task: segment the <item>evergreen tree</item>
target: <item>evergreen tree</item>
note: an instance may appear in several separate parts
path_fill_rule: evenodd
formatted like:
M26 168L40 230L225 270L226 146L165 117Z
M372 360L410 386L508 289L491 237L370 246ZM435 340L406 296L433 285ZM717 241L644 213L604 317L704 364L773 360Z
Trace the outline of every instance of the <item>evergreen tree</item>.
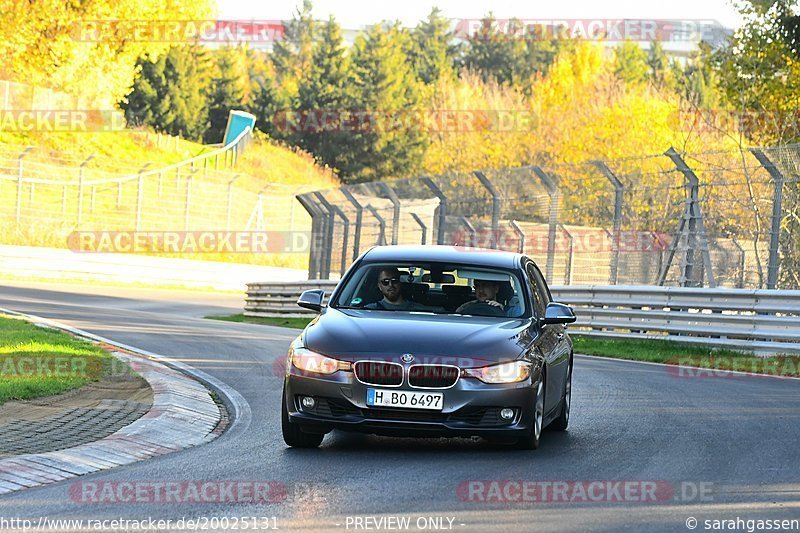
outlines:
M273 137L282 137L282 133L274 128L274 121L276 114L288 108L288 102L281 99L282 94L278 89L273 65L269 53L248 48L246 56L250 83L250 97L244 108L256 117L256 129L268 134Z
M714 52L706 42L700 42L696 52L691 54L690 59L683 71L683 75L678 84L679 94L693 107L700 109L711 109L721 105L719 90L719 79L713 63Z
M648 56L640 46L635 42L629 41L625 41L614 50L614 72L619 79L627 83L641 83L647 80L649 70L648 61Z
M426 84L430 84L436 81L443 75L451 74L453 70L456 48L450 44L453 35L449 28L449 23L438 8L433 8L425 21L421 21L412 32L412 46L410 54L410 58L419 79Z
M279 85L286 94L287 99L292 100L296 99L299 81L303 75L312 66L314 43L316 38L317 28L312 15L312 0L303 0L302 7L295 12L292 20L286 22L283 39L274 43L272 58Z
M660 40L653 40L648 53L647 64L650 70L650 76L654 84L658 87L663 87L667 84L668 74L668 60Z
M397 25L386 27L378 25L370 27L365 34L358 37L353 48L353 65L349 82L352 89L355 105L369 114L370 122L350 135L349 150L341 155L339 166L342 176L349 181L365 181L411 175L418 171L426 146L426 137L419 128L405 120L418 107L421 89L404 52L410 46L410 35ZM401 125L384 119L388 116L401 118Z
M222 142L230 111L238 108L241 109L245 105L246 70L241 60L242 56L241 51L231 47L225 47L217 50L217 73L212 81L208 99L209 126L204 136L205 143L217 143Z
M526 41L519 36L514 36L515 32L522 30L521 22L514 20L509 22L505 32L499 28L495 17L491 14L481 20L481 25L473 35L468 36L468 40L462 63L467 68L479 72L484 81L494 80L501 84L514 85L526 80L530 72L526 62L527 50Z
M481 20L481 25L475 33L469 36L460 61L461 66L479 72L483 81L494 80L501 84L510 85L523 89L527 93L530 88L531 79L534 75L545 72L553 62L562 45L554 38L549 38L541 26L525 27L521 21L514 19L505 22L502 28L491 14Z
M121 103L121 108L125 111L126 121L131 124L148 125L160 131L194 140L201 139L207 127L206 96L209 85L209 63L208 54L197 44L170 47L168 52L156 58L146 57L140 59L138 63L140 70L125 101Z
M526 76L533 74L543 74L553 62L562 47L558 39L554 38L548 38L544 29L540 26L536 26L528 29L525 40L526 44L527 55L526 59L527 69Z
M319 115L324 112L330 112L329 119L318 128L305 128L291 137L295 142L333 168L338 168L340 154L347 149L349 133L341 131L341 117L352 103L347 93L350 64L342 36L341 29L332 16L321 29L319 41L314 47L311 66L301 79L298 92L297 107L300 116L314 113Z

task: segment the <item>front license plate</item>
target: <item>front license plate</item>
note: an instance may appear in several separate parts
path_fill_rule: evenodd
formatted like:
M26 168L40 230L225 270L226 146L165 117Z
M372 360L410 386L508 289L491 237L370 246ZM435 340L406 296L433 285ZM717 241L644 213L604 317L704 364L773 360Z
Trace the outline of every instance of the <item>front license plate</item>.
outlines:
M366 405L372 407L394 407L418 409L442 410L443 406L443 393L426 393L422 392L375 389L367 389L367 396Z

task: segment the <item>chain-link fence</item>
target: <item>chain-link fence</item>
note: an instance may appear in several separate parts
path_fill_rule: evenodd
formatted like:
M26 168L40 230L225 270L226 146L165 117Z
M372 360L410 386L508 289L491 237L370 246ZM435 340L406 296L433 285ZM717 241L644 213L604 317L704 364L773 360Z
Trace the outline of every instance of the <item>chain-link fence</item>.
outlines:
M237 172L235 162L252 137L248 129L229 145L179 163L159 168L149 164L133 170L91 158L56 157L51 154L40 158L35 150L0 144L0 237L5 243L65 247L72 232L154 232L187 232L227 230L241 232L288 231L303 233L310 231L311 219L294 198L296 194L307 191L314 186L265 183L263 179Z
M551 284L629 284L761 288L800 288L800 247L798 229L798 179L800 175L800 144L780 147L682 154L672 149L661 155L610 161L499 169L360 184L297 195L311 219L313 232L309 279L337 278L354 258L375 244L449 244L524 252L538 262Z

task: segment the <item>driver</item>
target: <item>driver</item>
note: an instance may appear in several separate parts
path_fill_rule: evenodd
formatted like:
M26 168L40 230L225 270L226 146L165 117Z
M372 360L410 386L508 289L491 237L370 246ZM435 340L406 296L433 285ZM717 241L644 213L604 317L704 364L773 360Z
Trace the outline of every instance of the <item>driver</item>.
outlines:
M459 314L475 314L474 311L480 311L476 314L487 314L484 310L493 315L500 316L505 316L505 311L504 306L496 300L500 286L497 281L475 279L473 283L476 295L476 299L465 303L458 307L455 312ZM488 306L492 306L488 308L484 307L480 308L477 306Z
M402 311L428 311L431 309L421 304L407 300L403 297L400 284L400 280L401 272L396 268L391 268L387 267L380 270L377 278L378 287L383 296L381 300L364 306L364 309Z

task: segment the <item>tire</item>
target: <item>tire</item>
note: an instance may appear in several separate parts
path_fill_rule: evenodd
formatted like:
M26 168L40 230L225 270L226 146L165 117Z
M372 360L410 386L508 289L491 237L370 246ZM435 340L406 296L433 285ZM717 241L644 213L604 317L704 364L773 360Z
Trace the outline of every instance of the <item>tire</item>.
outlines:
M534 405L534 416L533 425L528 435L520 438L516 444L518 449L531 450L538 449L540 442L544 417L544 403L545 395L546 375L542 372L542 377L539 381L537 388L536 397Z
M572 376L573 364L572 357L569 358L569 366L567 372L567 377L564 388L564 394L561 411L558 417L550 424L549 428L555 431L564 431L568 428L571 403Z
M303 432L298 424L292 423L289 419L288 412L286 406L286 399L284 393L282 404L282 412L281 421L282 433L284 441L289 447L304 448L315 448L319 446L324 438L325 434L313 433L307 433Z

